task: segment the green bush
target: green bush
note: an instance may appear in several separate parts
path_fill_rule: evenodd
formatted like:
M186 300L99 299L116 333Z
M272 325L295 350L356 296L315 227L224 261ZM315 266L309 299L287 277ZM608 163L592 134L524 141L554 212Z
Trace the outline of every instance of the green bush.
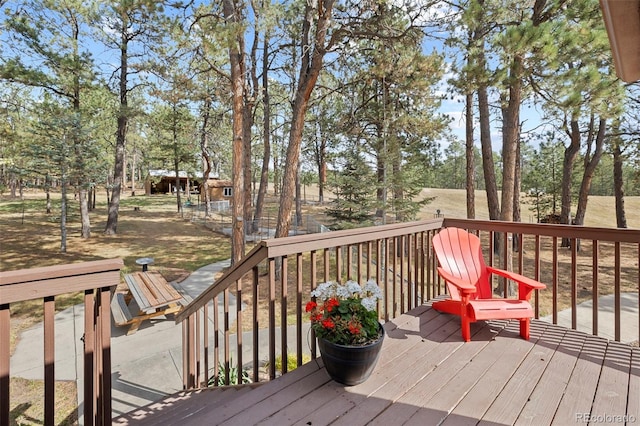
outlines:
M297 354L287 354L287 371L289 372L294 370L298 367L297 364ZM277 356L275 361L276 371L282 371L282 356ZM308 363L311 359L310 355L304 353L302 359L302 364Z
M222 386L229 385L248 384L252 382L250 378L248 370L242 370L239 378L239 368L236 366L231 366L232 363L230 359L229 383L225 383L226 377L226 369L224 363L219 363L218 368L218 374L210 377L207 383L207 386ZM241 382L238 380L241 379Z

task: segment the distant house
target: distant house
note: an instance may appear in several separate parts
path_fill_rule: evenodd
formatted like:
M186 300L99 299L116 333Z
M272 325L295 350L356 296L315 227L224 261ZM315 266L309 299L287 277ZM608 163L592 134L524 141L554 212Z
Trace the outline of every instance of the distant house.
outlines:
M232 198L233 192L233 182L229 180L223 180L216 178L207 179L207 183L210 201L223 201L228 200L229 202Z
M175 171L167 170L150 170L145 180L145 195L169 193L175 193L176 187L176 176ZM180 191L183 192L197 190L199 182L190 179L186 171L179 171L178 174Z

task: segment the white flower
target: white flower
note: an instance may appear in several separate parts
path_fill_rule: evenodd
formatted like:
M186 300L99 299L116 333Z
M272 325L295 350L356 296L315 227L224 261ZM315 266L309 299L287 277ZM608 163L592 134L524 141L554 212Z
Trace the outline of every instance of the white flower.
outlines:
M364 289L365 293L378 299L382 299L382 293L376 282L372 279L371 279L366 282Z
M368 306L375 306L375 301L384 297L375 280L369 279L363 287L355 281L351 280L347 281L344 286L334 281L330 281L318 284L317 288L311 292L311 296L315 297L323 301L333 298L345 299L352 298L361 298L363 305L367 303L366 309L371 310Z
M336 288L336 296L342 299L346 299L350 297L351 293L347 287L347 286L338 285Z
M349 293L354 296L359 295L362 291L362 289L360 285L356 282L352 280L350 280L346 282L345 286Z
M318 298L323 301L329 299L335 295L335 291L334 287L338 284L334 282L326 282L318 285L316 289L311 292L311 296Z
M361 299L361 303L364 308L369 311L372 311L376 309L376 298L371 296L372 297L366 297Z

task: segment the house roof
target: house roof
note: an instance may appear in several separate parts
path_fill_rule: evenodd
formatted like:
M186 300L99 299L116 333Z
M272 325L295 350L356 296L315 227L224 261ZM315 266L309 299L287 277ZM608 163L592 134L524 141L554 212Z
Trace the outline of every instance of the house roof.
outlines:
M176 176L175 171L171 170L167 170L157 169L155 170L149 170L149 176L154 177L174 177ZM179 171L177 175L181 178L188 178L188 175L186 171Z
M230 180L223 180L216 178L211 178L207 180L207 185L210 187L217 187L215 188L222 187L232 187L234 183Z
M614 63L618 77L626 82L634 82L640 79L640 0L600 0L600 4L612 51Z

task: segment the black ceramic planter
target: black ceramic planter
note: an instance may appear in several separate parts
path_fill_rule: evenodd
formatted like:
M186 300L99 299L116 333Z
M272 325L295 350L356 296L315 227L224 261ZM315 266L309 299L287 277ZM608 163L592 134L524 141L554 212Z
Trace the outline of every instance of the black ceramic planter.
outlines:
M321 338L318 341L323 362L327 372L332 379L340 383L351 386L364 382L371 374L377 362L384 338L384 330L380 324L382 334L378 340L368 345L360 346L352 346L336 344Z

